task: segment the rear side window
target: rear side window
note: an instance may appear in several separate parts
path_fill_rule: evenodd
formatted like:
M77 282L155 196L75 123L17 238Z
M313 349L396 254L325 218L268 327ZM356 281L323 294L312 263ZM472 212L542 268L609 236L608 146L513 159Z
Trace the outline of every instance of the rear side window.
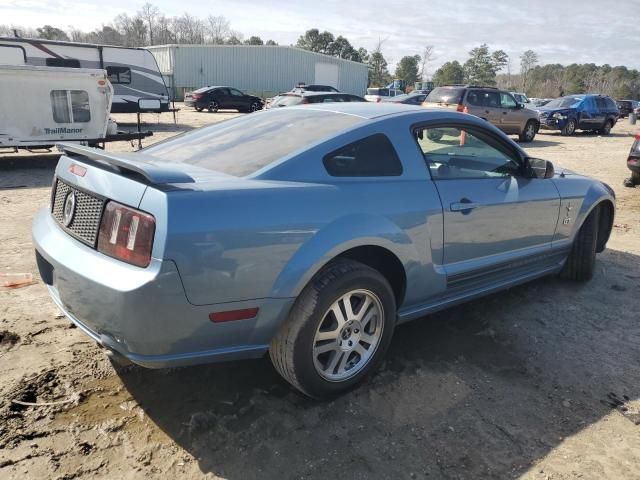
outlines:
M126 67L118 66L107 66L106 69L109 81L113 84L131 84L131 72L130 68Z
M398 176L402 174L402 165L394 148L389 139L383 134L375 134L347 145L326 155L323 159L323 163L329 175L337 177L366 177L389 176Z
M600 109L604 110L607 109L607 104L604 98L600 97L596 97L598 98L595 98L597 108Z
M367 90L367 94L370 95L386 96L390 96L390 94L389 89L383 88L370 88L368 89Z
M53 58L46 58L45 62L46 66L56 67L79 68L81 67L79 60L75 59Z
M615 103L612 99L607 97L605 99L607 106L608 109L612 110L616 110L617 108L616 104ZM632 108L631 102L629 102L629 108Z
M457 104L461 103L462 99L465 89L464 87L437 87L427 96L426 102L434 103L438 103Z
M91 118L90 113L89 97L87 91L73 90L69 91L65 90L53 90L50 94L54 121L57 123L85 123L90 122Z

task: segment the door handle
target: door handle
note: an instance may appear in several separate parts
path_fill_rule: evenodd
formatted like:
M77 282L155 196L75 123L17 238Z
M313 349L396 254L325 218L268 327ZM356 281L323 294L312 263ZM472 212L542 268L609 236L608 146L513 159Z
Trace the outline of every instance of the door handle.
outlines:
M471 201L467 199L463 199L459 202L454 202L450 204L450 209L453 213L458 211L464 214L470 213L470 211L480 206L479 204Z

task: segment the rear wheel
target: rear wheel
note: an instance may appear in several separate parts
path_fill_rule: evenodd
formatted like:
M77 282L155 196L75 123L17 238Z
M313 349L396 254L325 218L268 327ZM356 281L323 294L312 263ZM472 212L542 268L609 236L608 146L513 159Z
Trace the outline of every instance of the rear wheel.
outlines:
M609 135L613 125L611 120L607 120L604 125L598 132L599 133L603 135Z
M524 130L519 134L519 140L522 142L532 142L535 137L537 131L538 125L535 120L529 120L525 126Z
M204 109L204 107L202 106L195 106L195 110L199 112L202 112Z
M209 112L218 112L219 108L219 106L217 102L213 101L208 104L207 108Z
M589 215L582 225L575 238L569 255L561 273L561 277L572 280L579 281L586 281L592 279L595 268L595 264L600 207L596 207Z
M633 188L637 185L640 185L640 172L631 171L631 177L627 178L625 178L623 182L624 186Z
M566 124L561 130L561 134L567 136L571 136L575 133L576 127L576 121L573 119L569 119Z
M357 262L344 260L330 264L317 275L302 292L296 301L287 320L271 343L270 356L275 367L282 377L303 393L314 398L327 398L353 388L375 370L381 361L390 343L395 325L396 309L394 294L388 282L378 271Z

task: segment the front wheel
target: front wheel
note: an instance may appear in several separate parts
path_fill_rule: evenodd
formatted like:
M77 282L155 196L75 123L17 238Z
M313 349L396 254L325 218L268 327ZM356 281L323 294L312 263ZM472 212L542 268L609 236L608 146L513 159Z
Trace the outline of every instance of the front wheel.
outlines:
M524 130L519 135L519 140L522 142L530 142L534 140L537 130L537 122L533 120L529 120L525 126Z
M575 133L576 127L576 121L573 119L569 119L564 127L561 131L561 134L565 136L571 136Z
M255 102L251 104L250 108L250 112L255 112L261 109L262 108L260 104L257 102Z
M593 276L595 266L597 242L600 208L596 207L589 215L582 225L575 238L569 255L561 273L561 277L566 279L578 281L589 281Z
M328 398L353 388L375 370L381 361L390 343L395 325L396 309L394 294L387 280L376 270L357 262L341 259L326 266L305 288L296 301L284 325L271 342L270 357L276 369L284 379L306 395L316 398Z

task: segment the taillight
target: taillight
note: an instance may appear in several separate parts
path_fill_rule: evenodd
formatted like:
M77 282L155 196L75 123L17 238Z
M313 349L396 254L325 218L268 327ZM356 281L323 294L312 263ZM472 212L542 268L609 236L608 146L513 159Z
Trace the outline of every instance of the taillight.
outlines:
M310 102L308 98L302 98L301 103L302 104L309 104Z
M97 248L100 252L128 263L141 267L145 267L149 265L151 258L151 253L155 229L155 218L151 215L112 201L106 204L99 231Z
M200 100L203 96L204 95L198 94L192 94L192 99L195 100Z
M464 112L464 105L462 104L458 104L457 108L457 112Z
M382 102L382 98L381 97L377 97L376 102L377 103L378 103Z

